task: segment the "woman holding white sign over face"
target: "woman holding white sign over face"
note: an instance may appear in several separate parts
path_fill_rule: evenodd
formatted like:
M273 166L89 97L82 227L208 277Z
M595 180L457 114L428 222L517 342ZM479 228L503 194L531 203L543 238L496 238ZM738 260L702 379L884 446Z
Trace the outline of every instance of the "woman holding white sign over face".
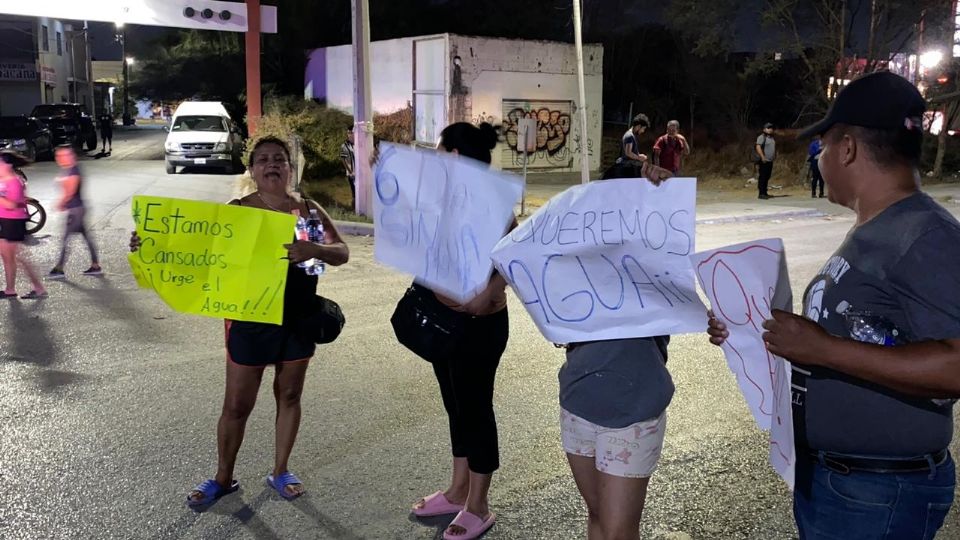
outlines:
M573 343L566 345L566 361L559 371L559 396L561 408L561 438L575 481L588 509L588 539L639 539L639 527L649 481L660 457L666 428L666 409L672 399L674 387L670 373L666 370L668 335L603 341ZM644 162L639 170L650 181L657 185L670 176L670 171Z
M317 317L317 272L309 271L315 260L338 267L348 261L349 251L327 213L314 201L302 199L290 190L292 171L288 146L277 138L265 138L257 142L250 156L250 173L257 189L251 194L233 201L229 204L303 216L316 215L322 224L322 238L319 242L299 239L285 246L290 260L284 294L283 325L225 320L227 357L225 398L217 429L218 463L216 476L199 484L188 494L187 503L192 506L206 505L239 488L233 474L236 457L242 442L247 420L254 406L264 370L269 365L275 365L274 393L277 405L275 464L266 481L285 499L293 499L304 493L303 483L286 467L300 424L300 399L308 363L315 351L315 343L321 341L313 327L307 328ZM136 251L141 243L135 232L131 240L131 250Z
M506 347L509 329L505 280L495 272L485 289L467 303L462 304L423 288L426 294L434 295L444 306L462 315L462 334L451 351L431 360L439 385L444 408L448 414L453 458L453 474L449 488L424 497L414 505L412 511L418 517L457 514L443 534L445 540L470 540L478 537L494 525L495 515L489 510L488 495L493 472L499 468L498 434L493 404L494 383L500 359ZM438 150L455 154L489 164L498 138L496 130L485 122L478 127L462 121L446 127L441 134ZM517 225L514 219L511 229Z

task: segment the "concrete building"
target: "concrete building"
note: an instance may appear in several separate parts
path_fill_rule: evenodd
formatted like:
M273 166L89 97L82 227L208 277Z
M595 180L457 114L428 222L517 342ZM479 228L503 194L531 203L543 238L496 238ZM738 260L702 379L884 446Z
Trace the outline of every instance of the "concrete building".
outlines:
M537 119L537 150L527 157L530 171L576 171L580 169L581 145L586 144L589 150L591 171L599 169L602 120L602 78L603 50L601 45L584 45L584 54L588 131L584 136L576 116L579 108L575 47L568 43L487 38L444 34L382 41L371 43L371 91L374 112L389 113L407 107L414 109L414 136L418 143L434 145L443 127L455 121L488 122L502 126L504 135L494 153L493 166L516 170L523 166L523 154L517 151L519 119L526 117ZM351 113L353 100L352 45L310 50L305 76L305 98L324 100L329 106Z
M93 89L86 34L83 23L62 21L56 19L8 16L0 16L0 115L28 115L35 105L46 103L75 102L86 105L88 112L93 113Z

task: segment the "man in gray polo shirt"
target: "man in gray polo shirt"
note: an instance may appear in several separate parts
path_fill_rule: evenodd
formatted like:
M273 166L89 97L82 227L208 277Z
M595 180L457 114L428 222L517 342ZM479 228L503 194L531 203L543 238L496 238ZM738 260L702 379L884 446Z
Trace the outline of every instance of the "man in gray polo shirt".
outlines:
M856 211L856 223L839 248L812 280L804 295L804 318L777 310L764 324L767 350L791 361L797 463L794 512L801 539L932 539L942 524L955 496L955 465L947 449L952 438L954 400L960 393L960 222L918 188L924 99L908 81L888 72L866 75L844 87L824 120L804 131L800 137L822 134L824 146L818 161L832 201ZM722 343L728 334L723 324L712 318L708 332L714 344Z
M759 199L769 199L768 188L769 181L772 175L774 161L776 157L776 142L774 136L774 127L772 123L767 123L764 127L763 132L757 137L755 148L758 158L758 183Z

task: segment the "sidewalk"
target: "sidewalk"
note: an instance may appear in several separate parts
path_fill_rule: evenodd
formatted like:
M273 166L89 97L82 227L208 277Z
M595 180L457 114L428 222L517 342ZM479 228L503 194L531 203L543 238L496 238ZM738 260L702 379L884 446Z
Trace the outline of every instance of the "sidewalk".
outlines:
M704 189L698 192L698 202L696 207L697 225L708 225L741 222L812 218L831 216L853 216L851 210L832 203L825 198L811 198L805 187L786 187L768 200L758 200L753 189L719 190ZM555 182L528 184L528 196L531 201L527 206L526 216L520 218L521 222L540 206L534 201L545 200L575 184ZM960 204L960 183L944 183L923 187L924 191L949 209ZM374 236L373 224L343 221L335 221L341 233L359 236Z

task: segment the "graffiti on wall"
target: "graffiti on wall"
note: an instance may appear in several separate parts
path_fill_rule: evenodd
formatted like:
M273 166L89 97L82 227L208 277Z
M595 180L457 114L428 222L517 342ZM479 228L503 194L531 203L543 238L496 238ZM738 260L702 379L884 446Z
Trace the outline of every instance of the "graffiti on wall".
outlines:
M527 155L527 168L572 168L574 152L571 130L574 105L572 101L546 101L502 100L503 117L503 130L505 142L502 158L502 167L507 168L519 168L523 166L524 154L519 126L521 118L533 118L537 120L536 139L536 150Z

